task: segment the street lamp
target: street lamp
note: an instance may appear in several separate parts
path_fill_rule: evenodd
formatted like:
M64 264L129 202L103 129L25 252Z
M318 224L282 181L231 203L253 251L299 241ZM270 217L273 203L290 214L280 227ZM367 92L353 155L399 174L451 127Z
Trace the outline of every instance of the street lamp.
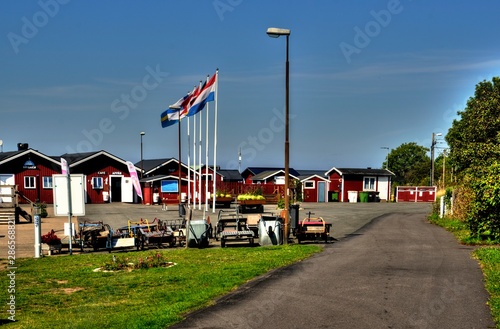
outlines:
M442 133L434 133L433 131L432 135L431 150L431 169L430 186L433 186L434 184L434 149L437 142L435 138L435 137L440 136L442 136Z
M284 243L287 244L288 242L289 230L289 41L290 31L289 29L275 28L267 28L267 33L269 37L277 38L281 36L286 36L286 95L285 118L285 160L284 158L285 166L285 200L284 209L285 213L284 224Z
M389 158L388 160L389 153L389 149L390 151L389 147L381 147L381 149L386 149L387 151L386 164L386 168L384 169L388 170L389 168Z
M140 132L141 144L141 156L140 154L141 158L141 180L143 177L143 137L145 134L145 132Z

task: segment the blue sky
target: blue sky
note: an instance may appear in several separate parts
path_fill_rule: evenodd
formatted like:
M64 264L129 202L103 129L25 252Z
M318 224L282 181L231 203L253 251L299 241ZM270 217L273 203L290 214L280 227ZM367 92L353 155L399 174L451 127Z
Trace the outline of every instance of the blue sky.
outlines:
M3 142L3 151L13 151L21 141L47 155L105 150L123 159L135 162L140 161L140 132L144 130L143 147L145 159L178 157L177 127L161 128L160 113L188 92L201 80L219 70L217 164L225 169L237 169L238 149L242 154L242 166L283 166L284 132L282 121L285 105L285 38L271 39L265 34L268 27L290 28L290 166L296 169L329 169L333 167L380 167L388 151L380 147L396 148L403 143L413 142L429 148L432 133L447 132L458 110L462 110L478 82L500 75L499 1L421 1L413 0L331 1L195 0L175 1L97 1L65 0L14 1L2 1L0 13L0 138ZM186 120L182 120L182 161L187 162ZM210 165L213 160L213 128L209 130ZM208 115L213 119L212 103Z

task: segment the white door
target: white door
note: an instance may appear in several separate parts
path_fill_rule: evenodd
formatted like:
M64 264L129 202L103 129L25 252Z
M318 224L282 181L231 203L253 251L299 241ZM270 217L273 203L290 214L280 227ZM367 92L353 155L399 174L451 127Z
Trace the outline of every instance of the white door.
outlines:
M2 187L2 185L15 185L15 176L12 174L0 174L0 194L11 194L12 192L11 188ZM0 203L8 203L12 202L12 198L10 197L0 197Z
M131 203L133 202L133 186L132 179L129 177L122 177L121 192L122 198L122 202L126 202Z
M378 177L378 188L379 196L380 200L388 200L388 193L389 181L389 177L385 176L381 176L383 177Z

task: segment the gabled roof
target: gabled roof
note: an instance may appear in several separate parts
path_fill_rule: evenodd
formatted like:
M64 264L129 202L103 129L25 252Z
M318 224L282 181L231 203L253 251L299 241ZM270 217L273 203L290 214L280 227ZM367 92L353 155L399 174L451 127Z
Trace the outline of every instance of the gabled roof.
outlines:
M54 158L46 155L30 148L26 150L17 151L5 152L0 153L0 165L8 162L20 157L24 156L28 154L32 154L40 157L56 164L60 166L60 161L55 160Z
M324 174L328 176L330 175L332 171L336 171L339 175L362 175L367 176L365 175L380 176L394 176L395 174L390 171L386 169L382 169L362 168L337 168L333 167L328 171Z
M273 170L263 171L256 175L251 178L252 181L259 181L266 180L271 177L275 176L282 173L283 174L285 173L284 170L280 169L276 169L278 170ZM289 173L290 177L292 177L296 179L298 179L298 175L296 176L291 173L291 170Z
M156 170L173 162L174 163L178 164L178 160L174 158L164 158L162 159L147 159L149 160L144 159L143 162L143 166L144 174L146 175L150 174ZM139 172L140 171L141 165L141 160L134 165L138 168ZM189 169L188 168L185 164L181 162L181 167L182 165L185 169Z
M312 174L314 175L303 175L299 176L299 180L302 182L305 181L310 180L315 177L325 181L328 182L329 180L328 178L322 175Z
M72 154L65 153L60 157L63 158L67 161L70 168L75 167L85 162L93 159L102 155L107 157L124 165L126 165L126 161L103 150L95 152L76 153ZM136 167L136 171L141 169Z
M266 171L275 171L284 170L284 168L276 167L247 167L243 172L242 174L246 172L246 171L250 172L254 176ZM289 168L289 174L294 176L297 177L299 176L299 173L295 170L293 168Z

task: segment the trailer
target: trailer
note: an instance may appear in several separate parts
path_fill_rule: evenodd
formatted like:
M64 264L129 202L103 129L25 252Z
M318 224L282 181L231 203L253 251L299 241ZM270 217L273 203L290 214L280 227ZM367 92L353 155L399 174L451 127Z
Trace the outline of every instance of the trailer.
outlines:
M79 245L82 252L85 251L85 248L90 248L94 251L98 251L100 249L106 248L107 242L109 235L112 230L110 226L106 224L101 221L84 221L79 223L78 224L79 228L78 232L75 237L76 243Z
M110 249L119 247L134 247L138 250L143 250L147 247L152 247L163 248L163 245L166 244L171 247L175 246L176 242L176 238L174 232L170 226L166 225L159 219L155 218L151 224L147 219L138 221L139 222L128 221L128 225L122 227L117 230L123 241L110 241L109 245Z
M311 218L311 212L309 212L308 217L298 222L297 227L293 231L294 236L296 237L299 243L306 240L323 240L326 244L330 238L330 231L332 224L327 222L321 217Z
M221 247L225 247L227 242L235 242L248 241L249 245L253 245L255 236L253 231L248 227L247 222L247 218L240 216L238 209L233 210L220 210L218 214L218 218L216 226L215 239L221 242Z

